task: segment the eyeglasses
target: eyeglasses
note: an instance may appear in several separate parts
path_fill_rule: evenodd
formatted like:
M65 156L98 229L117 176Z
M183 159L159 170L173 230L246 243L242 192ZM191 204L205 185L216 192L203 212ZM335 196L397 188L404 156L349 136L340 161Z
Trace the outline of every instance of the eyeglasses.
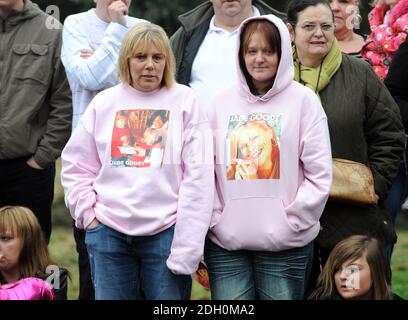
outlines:
M326 23L321 24L320 26L315 24L309 23L306 24L299 27L303 30L302 31L309 33L313 33L316 32L318 28L320 28L322 32L329 32L333 30L334 26L334 24Z

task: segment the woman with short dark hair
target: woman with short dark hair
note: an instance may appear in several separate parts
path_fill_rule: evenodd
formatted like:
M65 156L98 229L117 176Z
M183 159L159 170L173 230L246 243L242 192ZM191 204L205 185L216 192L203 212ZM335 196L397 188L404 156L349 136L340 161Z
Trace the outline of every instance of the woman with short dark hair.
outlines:
M334 246L343 239L351 235L362 234L378 238L383 245L396 242L396 236L384 205L390 186L398 171L400 158L404 147L405 136L398 107L384 85L373 72L368 64L360 59L342 54L334 33L334 21L329 2L325 0L292 0L288 6L288 27L292 37L295 68L295 79L318 94L328 118L329 131L333 157L355 161L368 165L372 172L378 201L376 205L359 205L347 202L339 202L329 198L320 220L321 229L316 242L316 252L320 254L321 263L324 264ZM319 271L319 266L315 264L315 270Z

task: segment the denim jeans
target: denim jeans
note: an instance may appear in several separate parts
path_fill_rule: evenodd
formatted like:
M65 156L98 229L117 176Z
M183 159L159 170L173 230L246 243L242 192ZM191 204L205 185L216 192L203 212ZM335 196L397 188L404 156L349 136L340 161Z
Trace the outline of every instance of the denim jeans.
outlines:
M191 289L191 275L175 275L166 267L166 261L169 255L174 232L174 226L167 229L158 234L151 236L128 236L102 224L93 229L86 231L85 242L87 246L91 268L92 278L94 284L96 300L132 300L144 298L148 300L173 300L190 299Z
M391 188L386 199L384 203L387 210L390 216L393 225L395 230L396 224L397 216L400 210L402 204L404 200L405 191L406 187L406 178L407 178L405 170L405 163L401 162L398 173L392 184ZM387 262L390 266L391 258L394 246L393 244L386 244L385 254Z
M241 250L231 251L226 250L213 243L210 239L206 239L204 258L208 268L212 300L219 300L225 299L230 300L299 300L303 299L305 288L310 271L311 264L313 253L313 242L303 247L278 252L256 251Z

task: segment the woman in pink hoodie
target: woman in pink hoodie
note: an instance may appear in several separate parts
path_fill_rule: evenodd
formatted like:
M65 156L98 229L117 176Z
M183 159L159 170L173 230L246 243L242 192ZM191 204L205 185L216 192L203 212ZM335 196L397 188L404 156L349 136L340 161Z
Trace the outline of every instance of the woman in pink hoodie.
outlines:
M161 27L150 23L141 23L130 30L123 41L119 58L119 75L122 83L98 94L90 104L62 154L62 184L65 190L66 203L78 227L86 230L86 243L89 254L96 299L136 299L142 297L149 299L190 299L191 274L196 271L203 253L204 241L210 222L214 187L213 149L209 123L198 107L194 94L190 88L174 82L175 63L167 35ZM120 129L114 124L118 114L125 116L120 127L138 128L130 131L129 142L120 148L121 159L115 155L111 148ZM146 140L153 130L161 130L159 143L154 144L153 149ZM162 114L161 122L157 119L155 124L148 120L157 118L156 114ZM153 150L155 155L153 164Z
M218 94L209 108L209 118L215 137L216 191L212 222L205 249L204 259L208 267L212 299L302 299L312 259L313 240L320 230L319 219L325 205L331 185L331 154L327 120L318 98L312 91L295 82L290 37L286 26L277 16L270 15L246 19L240 26L237 59L238 84Z

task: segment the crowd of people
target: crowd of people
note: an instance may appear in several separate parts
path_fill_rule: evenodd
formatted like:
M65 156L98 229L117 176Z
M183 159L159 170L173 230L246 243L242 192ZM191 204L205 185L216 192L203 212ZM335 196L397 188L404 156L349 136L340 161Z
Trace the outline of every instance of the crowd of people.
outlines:
M67 206L72 217L79 267L79 300L190 300L193 274L197 280L208 271L207 283L213 300L401 300L392 290L391 257L396 239L396 217L407 194L406 135L408 123L407 71L408 0L377 0L369 14L370 34L360 34L360 0L291 0L283 14L261 0L207 1L179 17L180 27L170 38L161 26L129 15L130 0L95 0L95 9L69 16L59 28L46 28L48 16L29 0L0 0L1 50L9 53L1 70L0 109L0 300L66 300L70 272L51 260L47 246L51 232L51 216L56 160L61 156L61 179ZM357 203L345 197L340 200L332 195L334 157L368 166L375 195L375 203Z

